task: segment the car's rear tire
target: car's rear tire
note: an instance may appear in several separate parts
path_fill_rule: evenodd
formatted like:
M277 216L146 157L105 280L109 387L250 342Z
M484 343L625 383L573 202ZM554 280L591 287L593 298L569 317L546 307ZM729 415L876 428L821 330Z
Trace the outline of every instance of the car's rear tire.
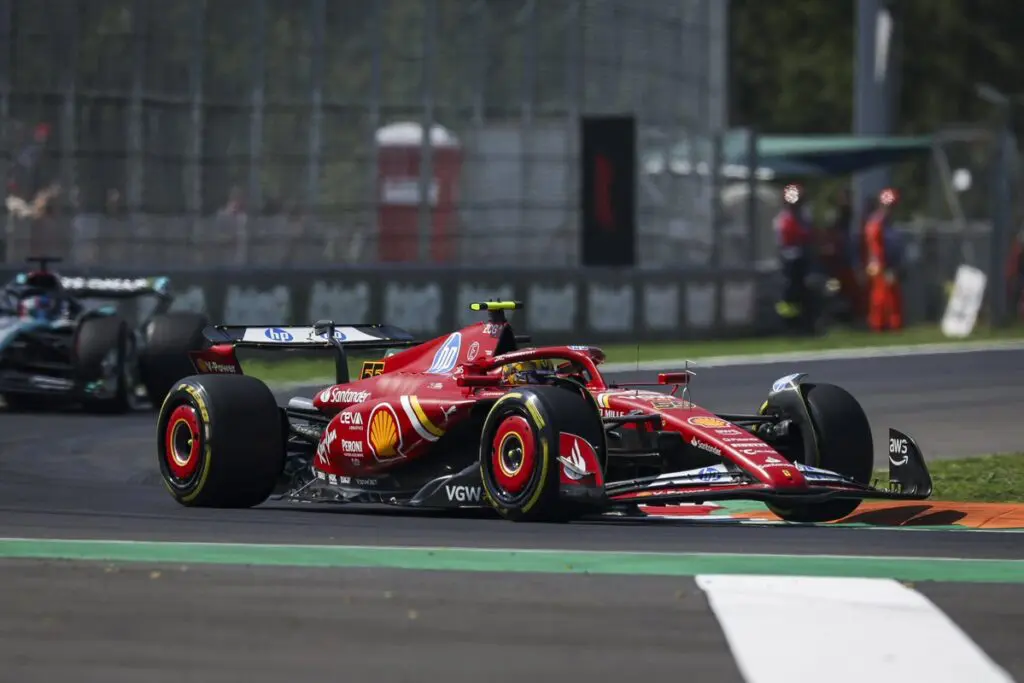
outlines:
M800 386L812 425L800 424L800 429L812 429L817 443L817 457L805 451L801 460L802 464L829 470L849 477L862 484L870 484L873 469L874 451L870 423L861 405L849 392L835 385L806 383ZM821 503L793 505L768 504L769 510L785 521L808 523L834 521L845 517L855 511L861 501L857 499L836 499ZM769 400L761 412L772 411L772 406Z
M485 499L501 516L512 521L563 522L580 516L591 510L587 504L564 499L560 493L559 435L564 431L586 440L593 448L603 471L606 466L606 447L602 422L594 403L584 398L576 391L554 386L532 386L514 389L495 403L486 417L481 433L480 456L480 472Z
M163 479L173 498L186 507L248 508L261 504L271 495L283 471L286 447L286 437L279 407L269 388L257 378L241 375L202 375L185 378L171 388L160 409L157 428L159 465Z
M207 345L202 331L208 324L208 318L203 314L191 312L172 312L155 316L147 325L145 346L140 353L139 366L141 379L149 399L155 407L159 405L177 381L196 372L187 352L205 349Z
M111 393L102 397L88 394L81 399L86 410L102 413L123 413L132 409L133 376L129 370L128 363L132 342L130 330L126 321L118 315L87 318L80 323L74 343L75 353L74 360L76 383L83 387L92 382L101 381L113 382L115 386L107 388ZM110 360L113 352L113 368L104 367Z

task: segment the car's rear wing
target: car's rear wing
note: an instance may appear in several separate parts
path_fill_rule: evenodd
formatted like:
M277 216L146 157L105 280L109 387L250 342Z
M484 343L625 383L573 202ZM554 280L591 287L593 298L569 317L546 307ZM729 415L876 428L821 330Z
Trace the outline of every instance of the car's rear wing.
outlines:
M238 348L275 349L302 349L306 350L333 349L336 354L337 383L349 382L348 362L346 348L368 348L381 349L413 346L421 342L415 339L411 333L396 326L380 324L337 324L332 321L317 321L313 326L259 325L255 326L213 325L204 329L204 336L213 345L228 344Z
M319 321L312 326L262 325L253 326L215 325L206 328L203 333L209 341L216 344L230 343L238 347L257 348L284 348L289 349L332 348L332 339L348 347L381 347L411 345L416 343L412 334L396 326L371 324L337 324L331 321Z

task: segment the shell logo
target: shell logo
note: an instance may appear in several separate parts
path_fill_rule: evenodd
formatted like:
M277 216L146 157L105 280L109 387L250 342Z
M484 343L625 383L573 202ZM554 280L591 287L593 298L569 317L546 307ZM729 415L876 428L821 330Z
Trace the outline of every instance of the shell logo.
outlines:
M401 438L397 416L393 408L387 404L380 404L370 414L367 440L374 455L379 459L395 458L401 456Z
M730 424L724 420L716 417L706 416L696 416L688 419L688 423L695 426L709 428L726 428L730 426Z

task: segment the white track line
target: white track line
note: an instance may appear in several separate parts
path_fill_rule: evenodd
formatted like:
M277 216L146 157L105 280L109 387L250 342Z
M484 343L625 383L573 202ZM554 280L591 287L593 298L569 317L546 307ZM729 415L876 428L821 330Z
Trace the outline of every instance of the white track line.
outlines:
M695 356L688 359L696 370L706 367L750 366L837 360L855 360L888 357L946 355L992 351L1024 351L1024 340L960 342L838 348L818 351L810 350L788 352L699 357ZM599 367L603 372L614 373L635 370L647 371L680 369L685 366L687 359L662 359L649 361L605 363Z
M633 371L675 370L683 368L689 360L695 370L712 367L751 366L838 360L855 360L888 357L946 355L992 351L1024 351L1024 340L1000 341L960 342L845 348L816 351L811 350L779 353L770 353L664 359L636 362L620 362L606 363L600 366L601 371L609 374ZM333 378L323 377L306 380L270 383L271 388L283 390L312 386L323 386L333 384Z
M882 579L699 575L696 583L704 590L727 639L739 669L748 683L819 683L826 680L830 683L907 683L914 680L930 683L1012 683L1013 679L977 645L950 618L923 595L894 580Z

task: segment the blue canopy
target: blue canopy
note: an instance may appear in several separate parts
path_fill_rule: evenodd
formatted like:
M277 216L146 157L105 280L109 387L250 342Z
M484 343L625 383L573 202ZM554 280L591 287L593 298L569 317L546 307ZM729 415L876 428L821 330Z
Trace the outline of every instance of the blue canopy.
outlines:
M764 178L778 176L832 176L847 175L879 166L902 162L918 156L930 154L935 144L933 137L900 137L837 135L808 135L798 136L765 135L757 137L757 173ZM672 146L669 152L659 148L648 148L643 155L644 169L649 173L660 173L666 170L683 175L707 173L712 148L711 139L704 137L684 141ZM748 176L752 160L748 159L749 131L738 130L727 133L722 146L725 177L741 178Z
M902 162L917 156L930 154L935 143L931 137L899 137L835 135L777 136L759 136L757 143L758 156L757 163L760 168L769 169L777 175L846 175L879 166ZM740 133L737 139L732 133L724 147L727 163L750 167L745 133Z

